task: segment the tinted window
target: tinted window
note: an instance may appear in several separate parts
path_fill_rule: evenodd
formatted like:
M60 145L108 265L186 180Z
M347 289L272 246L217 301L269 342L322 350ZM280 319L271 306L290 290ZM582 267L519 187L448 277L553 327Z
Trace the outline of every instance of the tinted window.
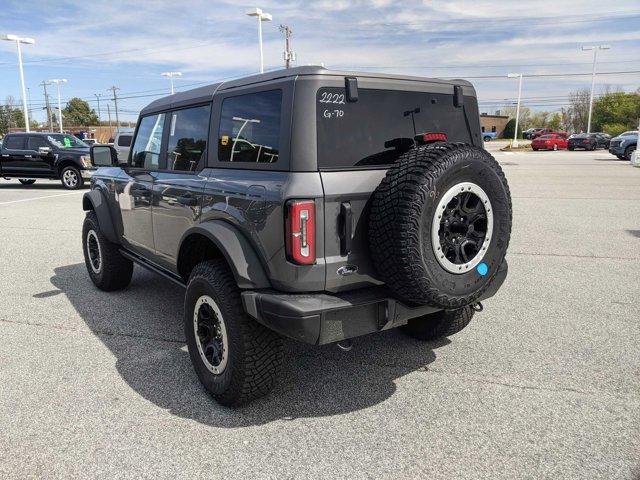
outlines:
M50 147L49 143L42 137L36 136L30 136L28 140L28 145L27 149L36 151L41 147Z
M120 146L126 147L130 147L132 139L132 135L119 135L117 145Z
M223 101L218 141L218 161L230 162L277 163L279 152L280 124L281 116L282 90L273 90L228 98Z
M24 143L25 137L23 136L7 136L4 141L4 147L8 149L24 149Z
M210 111L210 105L175 111L171 113L169 137L167 151L167 168L171 170L195 171L203 160L208 138Z
M465 122L463 109L453 107L453 95L418 92L366 89L360 88L358 102L345 102L345 92L343 88L322 88L317 93L316 104L318 151L318 163L320 168L338 168L384 166L395 162L399 156L415 146L414 136L425 133L445 133L449 141L472 142ZM475 98L465 97L465 107L471 112L477 111Z
M160 155L165 114L161 114L143 117L140 122L134 144L131 153L131 164L135 167L153 170L159 168Z

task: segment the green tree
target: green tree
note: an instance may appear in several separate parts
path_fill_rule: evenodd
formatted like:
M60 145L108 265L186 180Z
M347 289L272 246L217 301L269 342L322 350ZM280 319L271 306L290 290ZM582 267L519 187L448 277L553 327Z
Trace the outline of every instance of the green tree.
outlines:
M515 127L515 118L511 118L507 123L504 130L504 138L508 139L510 138L512 139L514 135ZM522 138L522 129L520 125L518 125L518 138Z
M98 125L98 118L95 111L91 109L88 103L80 98L75 97L70 100L62 111L64 124L70 126L83 126Z
M557 131L561 128L563 121L563 117L561 113L558 112L552 113L546 123L547 128L549 128Z
M592 131L604 131L611 134L621 133L620 131L636 129L640 115L640 91L634 93L616 92L608 92L603 95L594 102L592 118Z

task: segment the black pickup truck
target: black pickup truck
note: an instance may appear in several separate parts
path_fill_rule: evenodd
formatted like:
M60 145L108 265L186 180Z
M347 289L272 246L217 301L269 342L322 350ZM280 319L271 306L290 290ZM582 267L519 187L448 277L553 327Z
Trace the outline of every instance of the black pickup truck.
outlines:
M89 179L95 170L92 165L90 157L89 146L73 135L58 133L35 133L13 133L5 136L0 151L0 176L6 179L17 178L22 184L31 185L38 179L60 179L64 187L71 190L81 188L84 183L84 179Z

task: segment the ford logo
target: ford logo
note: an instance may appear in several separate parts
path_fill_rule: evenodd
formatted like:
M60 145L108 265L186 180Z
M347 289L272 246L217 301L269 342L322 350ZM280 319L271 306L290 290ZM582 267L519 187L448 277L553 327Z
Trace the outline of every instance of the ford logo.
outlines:
M348 276L353 274L357 272L359 268L355 265L344 265L337 270L337 274L341 275L342 276Z

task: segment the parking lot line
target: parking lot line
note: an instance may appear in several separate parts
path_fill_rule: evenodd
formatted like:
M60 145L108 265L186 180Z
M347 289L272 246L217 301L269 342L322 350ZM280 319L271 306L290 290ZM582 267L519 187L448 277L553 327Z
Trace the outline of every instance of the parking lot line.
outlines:
M80 193L84 193L83 189L82 191L78 191L61 194L43 196L24 199L8 201L6 202L0 202L0 205L5 205L17 203L43 199L57 197L66 196Z

